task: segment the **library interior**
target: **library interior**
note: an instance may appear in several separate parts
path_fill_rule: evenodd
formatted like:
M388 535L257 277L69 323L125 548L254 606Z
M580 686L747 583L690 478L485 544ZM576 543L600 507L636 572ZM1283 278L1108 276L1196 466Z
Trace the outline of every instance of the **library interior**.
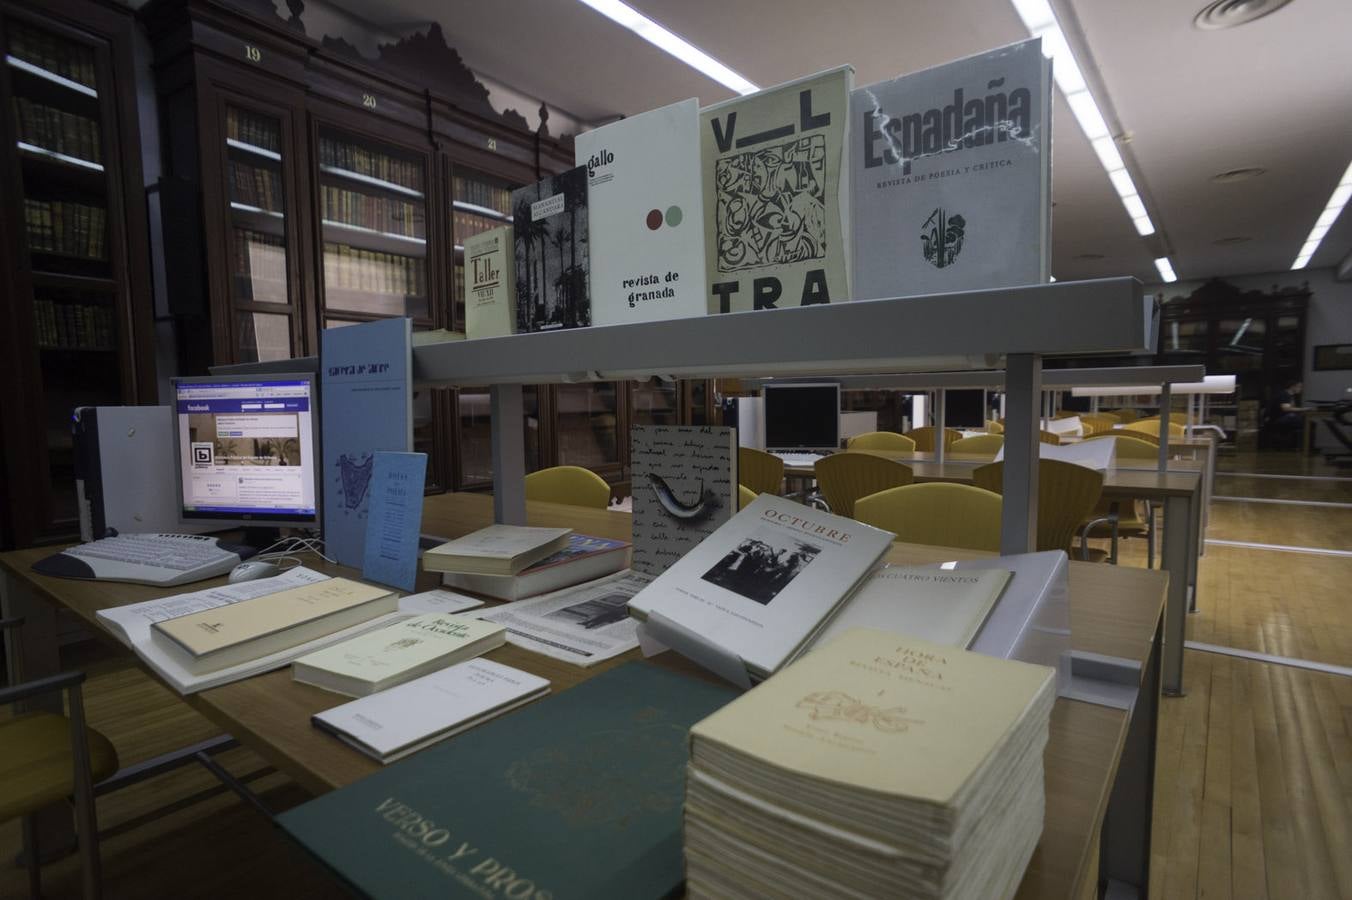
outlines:
M0 0L0 541L0 898L300 898L535 900L662 898L1236 898L1352 900L1352 213L1352 81L1347 0L1001 0L699 3L650 0Z

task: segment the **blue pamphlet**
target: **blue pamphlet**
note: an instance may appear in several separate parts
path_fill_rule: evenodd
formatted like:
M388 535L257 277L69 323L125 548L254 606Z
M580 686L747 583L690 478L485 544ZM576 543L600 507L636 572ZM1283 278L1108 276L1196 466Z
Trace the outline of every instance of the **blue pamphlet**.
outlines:
M370 485L363 569L363 579L408 591L414 590L419 552L418 547L427 457L425 453L406 453L377 451L374 455Z
M328 329L322 333L320 352L324 536L327 551L341 564L354 567L363 565L370 485L375 451L410 452L413 448L411 319L399 318Z

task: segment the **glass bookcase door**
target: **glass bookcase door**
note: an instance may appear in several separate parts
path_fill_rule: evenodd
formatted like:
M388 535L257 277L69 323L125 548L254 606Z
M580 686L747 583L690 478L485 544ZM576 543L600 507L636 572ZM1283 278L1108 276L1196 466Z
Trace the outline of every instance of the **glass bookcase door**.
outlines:
M589 384L561 384L556 387L555 420L558 464L585 467L601 474L618 469L621 462L619 439L619 384L611 382Z
M491 229L512 223L510 200L513 184L500 178L466 169L458 169L452 177L452 220L451 225L453 269L451 323L453 329L463 331L465 327L465 282L463 244L467 238Z
M486 389L462 389L456 392L457 428L460 472L459 488L476 487L491 484L492 478L490 392ZM524 386L523 391L523 435L525 451L525 470L528 474L541 468L541 438L540 389L535 386Z
M121 273L109 254L109 214L115 174L105 169L109 99L99 92L111 81L94 46L13 17L5 22L4 52L22 190L22 218L32 290L30 297L11 296L6 302L30 304L36 371L31 409L41 409L40 435L31 435L42 468L41 486L31 494L41 508L35 517L45 533L64 533L78 526L71 430L72 409L86 405L111 405L127 402L119 351L123 344L117 301Z
M229 224L230 292L235 361L248 362L292 358L295 308L288 265L288 223L284 134L281 118L234 102L225 105L225 169Z
M392 316L410 316L419 324L430 325L432 321L428 275L427 214L427 161L424 154L323 126L318 130L318 162L323 270L323 298L326 325L343 320L363 320Z
M679 382L654 379L644 382L634 382L630 384L630 425L657 425L672 426L681 424L680 386Z

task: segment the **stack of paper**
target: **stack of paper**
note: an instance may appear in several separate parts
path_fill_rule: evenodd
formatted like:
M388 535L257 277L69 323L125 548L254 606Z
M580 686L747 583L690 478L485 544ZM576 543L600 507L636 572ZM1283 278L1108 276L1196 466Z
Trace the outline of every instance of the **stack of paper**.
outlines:
M1040 836L1044 810L1043 754L1055 692L1052 669L988 657L882 631L857 629L814 651L692 728L684 822L689 898L842 897L1005 898L1013 896Z
M428 550L423 555L423 567L427 571L513 576L535 563L566 548L572 528L548 528L495 524Z

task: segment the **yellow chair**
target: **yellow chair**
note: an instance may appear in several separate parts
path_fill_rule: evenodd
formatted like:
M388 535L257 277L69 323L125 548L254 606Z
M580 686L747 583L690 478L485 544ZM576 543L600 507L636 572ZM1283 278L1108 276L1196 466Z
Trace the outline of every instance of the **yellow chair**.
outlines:
M1112 414L1117 416L1120 423L1124 424L1134 422L1140 418L1139 410L1123 408L1112 412Z
M916 442L909 437L895 432L885 431L876 431L857 435L849 439L847 443L847 450L870 450L912 453L916 448Z
M1136 421L1123 427L1121 430L1147 434L1155 437L1158 443L1161 421L1157 418ZM1170 438L1183 438L1186 434L1186 426L1171 421L1168 427Z
M935 438L935 426L923 426L908 432L904 435L914 440L916 451L927 452L932 452L936 449ZM944 429L944 445L946 450L955 441L962 437L961 432L953 429Z
M1059 460L1039 459L1039 491L1037 505L1037 551L1062 550L1073 552L1072 543L1078 530L1081 535L1080 559L1090 559L1090 553L1081 527L1100 498L1104 476L1102 472ZM999 493L1003 493L1003 472L1005 463L1001 461L976 468L973 472L976 486Z
M985 423L987 432L991 434L1003 434L1005 429L1003 424L999 421L989 420Z
M1056 445L1061 445L1060 437L1055 433L1045 430L1039 430L1039 438L1041 443Z
M909 467L889 459L864 453L843 452L818 459L814 466L814 473L819 489L831 511L839 516L854 517L855 503L859 498L891 488L909 484L913 481L913 472Z
M963 438L952 443L948 448L949 453L962 454L983 455L992 457L1003 447L1004 439L1003 434L986 434Z
M118 759L114 747L102 734L85 726L80 684L85 680L84 672L69 672L0 689L0 706L58 691L67 693L70 717L53 712L21 713L0 724L0 822L22 817L24 849L31 898L41 897L40 857L34 816L41 810L72 797L83 868L83 894L87 899L100 896L100 863L93 786L118 770ZM0 620L0 631L20 626L20 619Z
M611 492L609 484L599 476L587 469L575 466L557 466L528 474L525 478L525 494L528 501L539 501L604 509L608 508Z
M1103 537L1106 523L1111 541L1110 562L1117 563L1117 541L1119 537L1144 537L1147 541L1147 568L1154 568L1155 538L1155 507L1150 501L1133 498L1110 501L1102 497L1086 523L1090 537ZM1115 459L1154 463L1158 460L1158 446L1128 433L1125 428L1095 436L1086 440L1115 439ZM1140 509L1145 509L1145 517L1140 516Z
M753 491L740 483L738 486L739 510L744 508L756 498L757 494Z
M894 488L861 498L855 504L855 518L859 521L894 533L898 541L931 545L999 552L1000 543L1002 499L999 494L969 485L946 483L921 483Z
M749 447L738 447L738 482L758 494L767 493L779 495L783 481L785 467L783 460L769 453Z
M1119 414L1105 411L1101 411L1096 413L1090 413L1093 416L1100 419L1107 420L1111 424L1119 424L1123 422L1123 420Z

